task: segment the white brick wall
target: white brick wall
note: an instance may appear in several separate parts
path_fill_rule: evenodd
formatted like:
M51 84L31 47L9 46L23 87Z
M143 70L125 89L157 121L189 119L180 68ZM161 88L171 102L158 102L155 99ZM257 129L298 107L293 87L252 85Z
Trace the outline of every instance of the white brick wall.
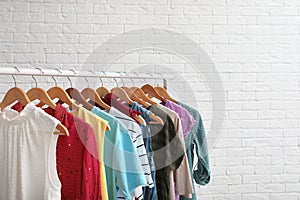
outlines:
M141 0L101 0L97 1L89 0L1 0L0 5L0 66L37 67L45 68L49 67L66 69L79 67L98 45L117 34L141 28L163 28L176 31L190 38L205 50L214 63L222 78L226 96L226 117L220 140L210 152L212 176L212 181L205 187L197 187L197 193L200 199L205 200L229 199L246 200L258 199L265 200L300 200L300 140L299 136L300 124L300 1L296 0L187 0ZM190 87L182 80L175 80L169 83L170 90L178 98L192 105L198 105L205 120L206 130L210 128L212 104L208 89L202 77L194 73L192 67L182 59L165 53L144 51L127 54L112 65L113 71L122 71L147 64L149 71L160 71L160 67L149 66L149 64L163 65L181 73L188 82ZM3 96L7 89L7 81L12 86L11 77L0 77L0 92ZM23 78L18 77L18 85L25 89L29 89L31 79L22 83ZM107 84L113 85L115 83L105 79ZM190 96L191 87L196 97ZM204 72L208 75L213 72L208 69ZM47 83L49 87L54 83ZM99 61L106 58L102 56Z

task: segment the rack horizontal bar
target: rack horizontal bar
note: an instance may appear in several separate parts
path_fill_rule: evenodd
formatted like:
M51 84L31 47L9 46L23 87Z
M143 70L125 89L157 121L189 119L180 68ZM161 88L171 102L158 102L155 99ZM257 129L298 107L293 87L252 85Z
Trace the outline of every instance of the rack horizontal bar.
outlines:
M122 72L106 72L100 71L100 73L98 73L91 71L84 71L68 70L52 69L30 68L10 68L0 67L0 75L12 75L33 76L45 76L66 77L84 77L105 78L138 79L144 79L159 80L163 80L164 87L166 88L167 86L167 79L173 79L170 77L166 77L162 76L162 74L151 73L142 73L144 74L136 73L134 72L135 75L129 75L128 73Z

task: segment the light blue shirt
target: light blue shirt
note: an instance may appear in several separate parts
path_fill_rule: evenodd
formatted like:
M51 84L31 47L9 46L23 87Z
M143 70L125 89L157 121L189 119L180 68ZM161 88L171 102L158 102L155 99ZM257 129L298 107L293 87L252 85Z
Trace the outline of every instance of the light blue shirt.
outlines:
M105 112L94 106L91 112L95 114L105 120L109 122L111 130L105 132L104 147L104 162L106 174L108 193L109 199L117 199L117 195L118 191L122 193L126 200L131 200L131 194L138 186L147 184L144 174L143 170L140 164L138 155L131 138L125 125L111 115Z

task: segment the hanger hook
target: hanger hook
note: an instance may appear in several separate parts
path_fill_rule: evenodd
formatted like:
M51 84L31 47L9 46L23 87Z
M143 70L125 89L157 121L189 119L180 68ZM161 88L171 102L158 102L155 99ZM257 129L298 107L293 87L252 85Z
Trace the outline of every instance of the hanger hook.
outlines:
M138 72L134 72L132 73L136 74L137 77L141 76L140 75ZM146 82L145 78L144 81L145 82Z
M16 79L15 75L12 74L12 79L13 77L15 87L17 87ZM20 72L20 70L16 67L14 67L19 74Z
M103 88L104 85L103 81L100 76L100 80ZM106 78L106 74L105 71L101 71L104 75Z
M132 83L132 88L134 86L134 82L132 78L129 78ZM129 73L125 72L125 74L128 76L126 77L130 77Z
M17 87L15 75L12 74L12 79L13 77L15 87Z
M103 82L101 78L101 74L99 77L101 84L102 88L103 86ZM106 75L104 71L102 71L101 72L105 74L103 75Z
M38 69L43 75L44 73L41 68L36 68L34 69Z
M123 84L123 86L125 86L122 76L121 72L116 72L120 74L120 78Z
M73 69L68 69L74 73L74 75L75 75L79 74Z
M53 75L52 78L54 80L55 84L55 86L57 86L57 82L55 78L54 77ZM54 69L57 70L61 75L62 73L62 71L60 69L56 68Z
M69 80L71 88L73 88L72 81L68 75L67 78ZM74 73L74 75L77 75L77 72L73 69L69 69L70 71Z
M20 71L17 67L13 67L18 71L16 72L20 73Z
M53 77L55 76L51 76L55 83L56 88L57 86L57 82L55 78Z
M35 85L37 89L37 81L35 77L34 76L33 74L32 77L35 82Z
M112 79L114 79L117 85L118 88L118 83L115 77Z
M93 71L91 70L87 70L90 72L94 75L95 75L97 74ZM88 86L89 86L89 82L86 80L88 82Z
M91 72L94 76L96 73L94 71L90 70L87 71Z
M69 76L67 76L67 78L70 84L70 85L72 89L72 82Z
M62 71L60 69L56 68L54 69L57 70L61 75L62 73Z
M87 77L84 77L84 78L87 83L88 87L90 87L89 84Z

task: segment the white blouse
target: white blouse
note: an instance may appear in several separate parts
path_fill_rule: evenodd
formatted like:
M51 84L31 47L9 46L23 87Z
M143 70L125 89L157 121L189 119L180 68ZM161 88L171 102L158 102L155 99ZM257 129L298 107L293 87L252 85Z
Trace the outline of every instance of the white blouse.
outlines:
M22 112L18 113L17 111L7 108L0 112L0 195L0 199L13 200L43 199L52 200L61 198L60 192L61 186L56 169L56 144L58 136L53 134L59 121L46 113L41 109L36 107L33 103L29 103L25 107Z

